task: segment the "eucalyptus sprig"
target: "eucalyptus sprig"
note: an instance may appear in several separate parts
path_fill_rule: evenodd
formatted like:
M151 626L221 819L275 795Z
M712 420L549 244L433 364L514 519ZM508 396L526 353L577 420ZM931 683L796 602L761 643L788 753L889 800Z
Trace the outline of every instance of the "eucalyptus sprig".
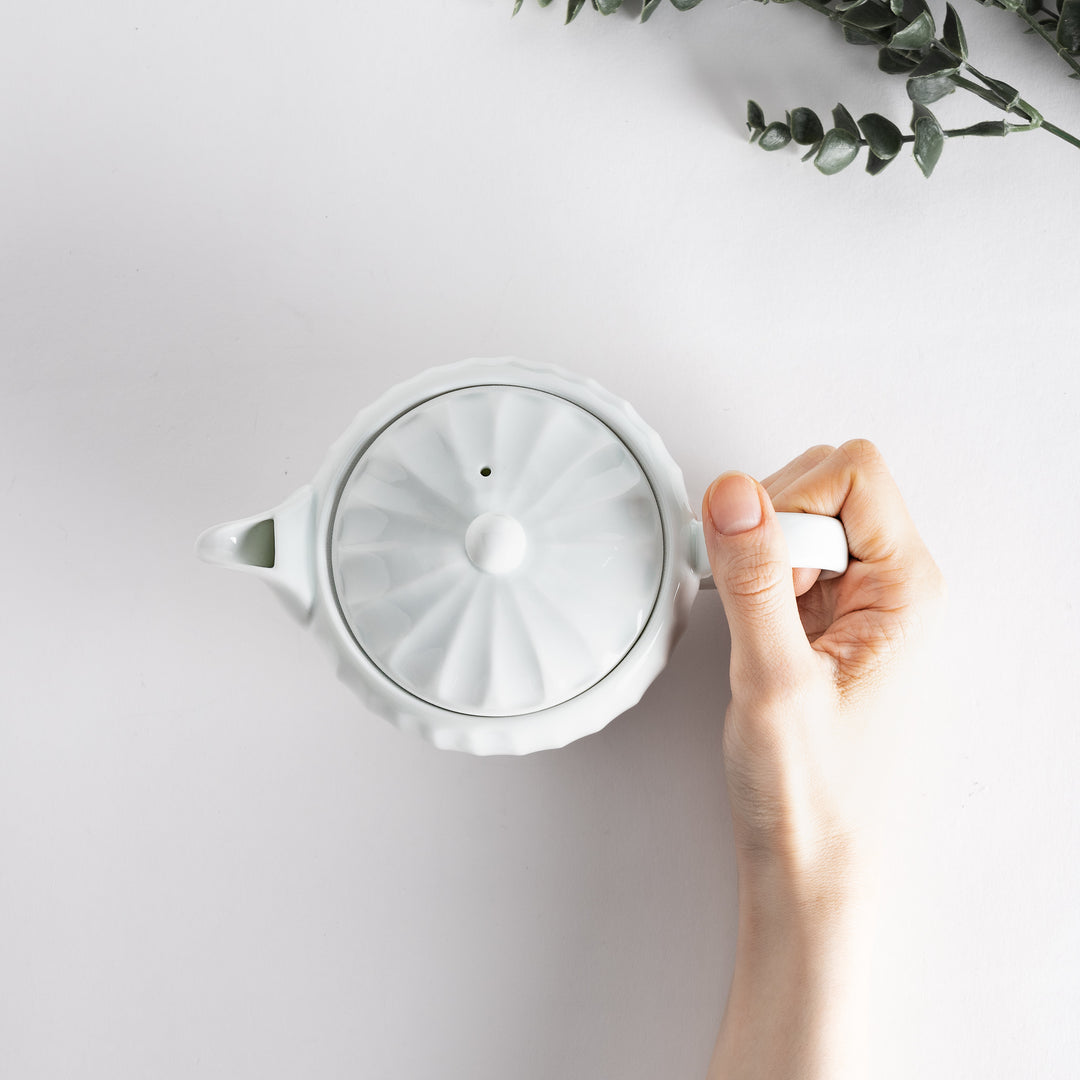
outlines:
M1053 0L1055 6L1049 7L1040 0L979 0L983 5L1013 12L1027 24L1028 28L1025 32L1038 34L1061 58L1072 70L1071 78L1080 79L1080 7L1080 0Z
M999 135L1042 128L1080 149L1080 140L1049 122L1009 84L984 73L969 62L967 38L958 14L950 3L946 4L946 18L939 38L927 0L848 0L799 0L840 24L846 41L856 45L870 45L878 48L878 68L886 73L905 75L907 94L916 107L911 140L919 147L918 127L929 132L930 145L938 146L937 155L915 153L924 175L930 176L946 138L964 135ZM1022 123L984 123L946 132L925 107L959 89L972 93L1002 111L1019 117ZM872 173L884 168L870 160L867 169ZM756 135L751 125L751 141Z
M816 113L802 106L786 113L786 121L767 123L761 107L752 100L748 103L747 124L752 141L768 151L778 150L792 142L811 147L801 160L814 159L814 164L823 174L832 175L844 169L854 161L862 147L868 147L866 171L872 175L879 173L899 155L904 144L912 144L914 159L926 177L930 176L940 157L946 139L964 136L1003 136L1019 127L1002 121L987 121L959 129L944 129L929 108L916 102L911 123L912 135L904 135L892 121L877 113L866 114L856 122L842 103L832 110L834 126L826 131Z
M907 92L914 108L909 136L881 114L869 113L856 122L842 104L833 109L833 126L826 131L814 111L804 106L787 113L785 121L767 123L758 103L749 101L747 123L751 140L767 150L777 150L793 141L810 147L803 160L813 157L816 167L828 176L850 165L864 145L868 150L866 170L873 175L883 170L907 142L912 144L914 158L925 176L930 177L947 139L968 136L995 137L1042 128L1080 150L1080 139L1049 122L1010 84L981 72L969 62L966 36L959 15L949 2L940 36L927 0L798 0L805 5L838 23L848 44L876 46L880 71L905 75ZM1057 10L1043 7L1044 0L978 0L984 4L1016 12L1074 68L1072 78L1080 77L1080 65L1072 55L1080 50L1080 0L1050 0ZM1021 121L989 120L958 129L944 129L928 106L961 88ZM624 0L591 0L592 7L605 16L621 7ZM586 0L567 0L566 23L572 21L585 5ZM640 21L646 21L662 0L644 0ZM669 0L676 9L686 12L701 0ZM513 15L518 12L524 0L515 0ZM545 8L553 0L537 0ZM780 4L794 0L771 0Z
M602 14L612 14L622 6L624 0L591 0L591 6ZM568 0L567 6L566 23L571 22L585 5L585 0ZM645 22L660 4L662 0L645 0L642 6L640 21ZM681 11L686 11L696 6L702 0L670 0L672 6ZM515 0L513 13L515 16L522 5L523 0ZM553 0L538 0L541 7L548 7Z

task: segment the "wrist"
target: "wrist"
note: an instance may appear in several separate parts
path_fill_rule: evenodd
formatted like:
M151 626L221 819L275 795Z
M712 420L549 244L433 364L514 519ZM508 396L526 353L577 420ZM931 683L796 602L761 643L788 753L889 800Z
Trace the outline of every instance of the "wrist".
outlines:
M726 1080L864 1080L866 1067L870 970L872 962L876 879L864 865L857 868L846 862L831 869L820 861L813 866L741 857L739 863L739 921L735 967L709 1079Z
M876 920L876 881L865 871L794 873L785 868L759 866L750 871L740 867L738 889L739 903L735 977L749 985L765 985L777 979L797 984L809 995L826 986L833 992L863 986L869 977Z
M819 936L829 932L840 934L855 932L874 910L877 884L877 861L871 853L860 853L848 844L784 855L737 850L738 889L740 930L756 934L788 928Z

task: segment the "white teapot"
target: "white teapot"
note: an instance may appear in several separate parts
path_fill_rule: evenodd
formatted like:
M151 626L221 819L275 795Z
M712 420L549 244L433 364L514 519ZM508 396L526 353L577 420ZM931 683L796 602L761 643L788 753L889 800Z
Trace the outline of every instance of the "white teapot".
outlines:
M428 370L394 388L362 411L332 447L315 478L271 511L207 529L197 540L196 553L208 562L256 574L277 590L294 616L311 625L336 659L338 674L375 713L440 747L480 754L522 754L559 747L598 730L639 701L680 638L701 579L711 580L702 527L691 509L681 471L656 435L629 405L590 380L550 365L500 358L469 360ZM843 573L849 560L846 536L837 518L780 513L793 565Z

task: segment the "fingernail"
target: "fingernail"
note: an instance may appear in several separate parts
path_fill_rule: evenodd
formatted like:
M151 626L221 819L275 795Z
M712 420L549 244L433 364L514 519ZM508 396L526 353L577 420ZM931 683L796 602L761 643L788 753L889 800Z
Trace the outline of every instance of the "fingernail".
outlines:
M714 483L710 490L708 503L710 516L717 531L724 535L738 534L753 528L760 524L762 513L761 503L756 484L753 479L741 472L725 472Z

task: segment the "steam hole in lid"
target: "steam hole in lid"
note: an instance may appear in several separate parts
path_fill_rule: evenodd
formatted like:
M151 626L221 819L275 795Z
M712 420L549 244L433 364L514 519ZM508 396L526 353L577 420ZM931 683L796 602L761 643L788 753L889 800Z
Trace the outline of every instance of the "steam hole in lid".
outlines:
M480 475L484 477L490 476L492 471L489 466L485 466L480 469Z

